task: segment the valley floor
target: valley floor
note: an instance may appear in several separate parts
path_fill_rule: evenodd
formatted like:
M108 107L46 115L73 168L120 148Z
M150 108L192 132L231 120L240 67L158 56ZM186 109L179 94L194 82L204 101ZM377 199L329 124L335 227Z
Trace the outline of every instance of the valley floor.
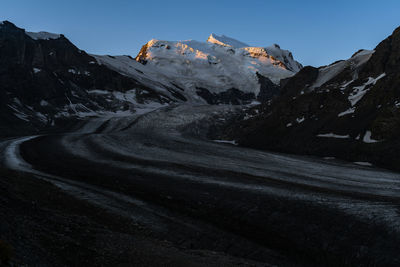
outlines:
M77 132L66 134L52 134L11 139L0 142L1 159L0 186L0 217L0 237L14 247L16 262L44 266L62 265L153 266L298 266L352 266L356 265L395 266L400 265L400 196L400 174L338 161L263 152L235 146L233 140L213 142L205 139L207 128L214 121L222 120L235 108L228 106L182 106L163 108L140 116L91 120Z

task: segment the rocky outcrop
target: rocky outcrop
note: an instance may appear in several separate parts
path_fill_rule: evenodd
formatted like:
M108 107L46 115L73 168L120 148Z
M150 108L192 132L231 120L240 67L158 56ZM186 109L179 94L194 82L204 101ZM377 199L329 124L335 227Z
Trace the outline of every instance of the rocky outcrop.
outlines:
M263 76L258 73L256 73L260 86L260 90L258 95L257 96L257 100L261 102L266 102L272 99L280 94L280 86L279 86L275 84L269 79L268 78Z
M146 65L147 61L147 59L146 59L148 55L147 54L148 48L149 50L149 45L147 42L146 44L142 46L138 54L135 58L136 61L142 63L140 64Z
M229 140L236 140L242 145L257 148L294 153L334 157L359 162L369 162L382 166L399 170L400 162L400 142L398 137L400 132L400 27L389 37L378 45L374 51L359 51L350 59L319 68L305 67L293 77L282 81L281 95L272 101L256 107L244 114L243 119L233 126L227 126L224 133Z
M162 104L171 101L168 96L147 87L134 79L121 74L97 63L96 59L76 47L66 38L61 34L59 38L33 39L22 29L9 22L5 21L0 26L0 129L1 135L27 134L33 132L39 132L44 129L53 128L63 124L65 119L95 115L101 112L134 112L137 107L136 103L151 101ZM130 98L122 99L125 94L129 94Z

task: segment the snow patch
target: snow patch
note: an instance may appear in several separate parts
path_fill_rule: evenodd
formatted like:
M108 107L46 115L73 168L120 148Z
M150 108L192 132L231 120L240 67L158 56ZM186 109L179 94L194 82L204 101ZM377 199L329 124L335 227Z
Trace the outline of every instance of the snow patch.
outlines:
M72 103L70 99L67 97L70 103L62 108L63 109L56 114L55 115L56 118L63 117L77 117L81 118L92 117L101 117L105 118L118 117L125 117L144 114L166 106L169 104L150 101L146 101L143 103L138 103L136 99L136 90L134 89L123 92L94 89L86 92L92 95L101 95L106 101L110 102L114 102L122 107L124 102L129 102L129 108L122 110L123 109L110 111L108 110L93 110L80 103Z
M371 137L372 135L371 131L366 131L366 132L363 138L363 142L366 143L375 143L380 142L382 141L372 139Z
M362 166L366 166L369 167L373 166L373 164L368 162L354 162L354 164Z
M347 110L338 114L338 117L341 117L346 115L351 114L355 112L355 107L351 107L353 108L350 108Z
M299 124L305 121L305 117L304 116L300 118L296 118L296 122Z
M224 143L234 145L238 145L236 141L234 140L229 141L231 140L212 140L215 142L220 143Z
M254 106L261 105L261 102L257 101L258 100L254 100L248 105L250 106ZM255 111L258 113L258 110Z
M106 95L111 93L111 92L103 90L93 89L95 90L89 90L88 93L91 94Z
M33 68L33 70L35 74L42 71L41 69L37 68Z
M339 135L332 133L328 133L326 134L318 134L317 137L327 138L331 138L346 139L350 138L350 136L348 135Z
M41 100L40 103L41 106L48 106L49 104L47 101L43 100Z
M44 40L57 39L61 37L61 35L59 34L51 33L42 31L40 32L26 32L26 34L30 37L35 40Z
M348 99L351 103L351 106L353 106L357 104L370 89L370 88L365 89L366 87L371 85L375 85L377 81L378 81L387 75L384 73L375 78L369 77L367 82L363 85L355 87L353 87L353 91L350 94L348 98Z
M346 82L340 87L341 90L345 90L350 84L354 82L354 80L350 80L352 81Z

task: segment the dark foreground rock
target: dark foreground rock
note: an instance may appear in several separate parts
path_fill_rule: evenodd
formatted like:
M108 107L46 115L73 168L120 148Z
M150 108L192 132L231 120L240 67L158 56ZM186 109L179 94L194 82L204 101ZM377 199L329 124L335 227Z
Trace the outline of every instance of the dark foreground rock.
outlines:
M126 218L112 214L102 209L79 200L64 193L51 184L29 176L1 169L0 171L0 266L183 266L267 266L250 260L245 260L214 252L203 250L185 249L174 244L165 239L157 239L145 226L136 224Z

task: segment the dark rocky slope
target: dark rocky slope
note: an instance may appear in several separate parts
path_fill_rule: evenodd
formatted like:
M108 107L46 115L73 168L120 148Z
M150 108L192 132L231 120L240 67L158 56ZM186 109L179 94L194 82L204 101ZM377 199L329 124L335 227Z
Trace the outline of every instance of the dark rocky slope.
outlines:
M53 129L73 119L79 118L81 114L89 115L101 112L117 112L130 111L135 112L135 105L131 102L122 100L112 95L96 94L90 93L91 90L126 93L128 89L138 103L149 101L165 103L175 100L168 95L154 91L134 79L121 74L97 63L96 59L76 47L62 35L56 39L33 39L22 29L9 22L5 21L0 26L0 135L10 135L35 133L47 129Z
M305 67L296 75L288 80L284 81L280 97L272 101L256 107L248 111L237 124L226 126L224 132L225 138L234 139L244 146L294 153L336 157L353 161L371 162L377 165L400 170L400 160L400 27L393 34L378 45L373 53L361 50L348 60L336 62L329 66L319 68Z

